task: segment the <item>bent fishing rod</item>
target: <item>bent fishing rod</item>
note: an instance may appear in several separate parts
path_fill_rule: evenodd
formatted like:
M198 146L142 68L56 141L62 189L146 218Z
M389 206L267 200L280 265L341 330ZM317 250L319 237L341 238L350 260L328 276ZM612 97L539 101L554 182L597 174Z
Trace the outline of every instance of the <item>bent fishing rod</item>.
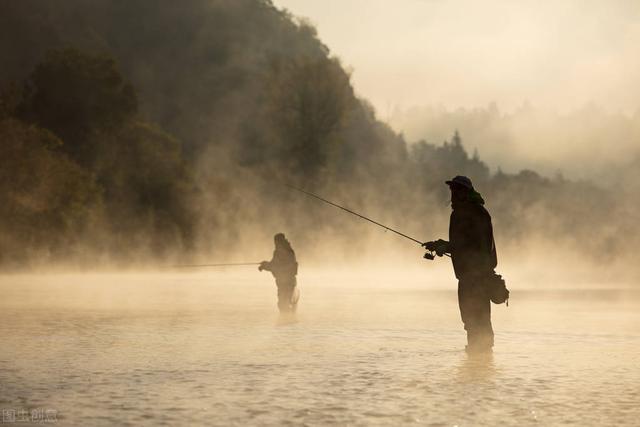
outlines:
M414 242L422 246L425 243L418 240L392 228L378 222L372 219L351 210L347 208L330 201L317 195L302 189L286 184L284 184L288 187L295 190L322 201L328 204L343 210L349 213L374 224Z
M365 216L345 207L330 201L320 196L305 190L293 186L288 184L283 184L287 187L300 192L330 205L338 208L351 214L367 221L407 239L419 244L422 248L426 244L414 238ZM428 249L424 256L425 259L430 260L435 259L434 251ZM449 254L445 254L443 255L450 256Z

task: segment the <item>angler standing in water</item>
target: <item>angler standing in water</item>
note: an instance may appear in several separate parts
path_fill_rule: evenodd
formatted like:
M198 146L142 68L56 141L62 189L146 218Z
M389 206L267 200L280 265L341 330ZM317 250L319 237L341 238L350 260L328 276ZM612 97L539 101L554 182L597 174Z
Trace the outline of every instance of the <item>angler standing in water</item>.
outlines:
M494 334L491 322L491 301L498 303L508 300L508 292L501 277L494 272L497 262L497 258L490 213L484 208L484 199L474 188L470 179L463 176L457 176L450 181L446 181L451 191L452 211L449 230L449 241L440 240L423 243L424 247L440 256L450 253L455 274L458 280L458 297L461 316L467 335L467 352L491 352L494 342Z
M258 267L259 271L265 270L270 271L276 280L278 292L278 307L281 313L295 313L299 297L299 293L297 289L297 284L296 277L298 269L295 253L290 244L283 233L279 233L274 236L275 249L271 261L262 261Z

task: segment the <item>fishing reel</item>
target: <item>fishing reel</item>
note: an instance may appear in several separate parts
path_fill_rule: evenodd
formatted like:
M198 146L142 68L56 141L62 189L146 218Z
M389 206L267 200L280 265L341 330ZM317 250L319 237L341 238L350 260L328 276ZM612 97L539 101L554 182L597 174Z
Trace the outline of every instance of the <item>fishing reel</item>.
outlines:
M435 253L432 251L428 251L424 254L423 258L427 260L434 260L435 258Z

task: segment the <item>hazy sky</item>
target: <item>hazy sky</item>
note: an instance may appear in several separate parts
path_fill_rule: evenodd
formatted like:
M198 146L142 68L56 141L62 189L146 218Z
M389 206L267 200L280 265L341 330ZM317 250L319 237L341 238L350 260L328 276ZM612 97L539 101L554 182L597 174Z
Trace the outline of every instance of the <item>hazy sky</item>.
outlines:
M273 0L277 6L287 8L296 16L307 17L316 26L320 37L353 73L353 81L359 94L369 99L384 119L394 107L441 104L449 108L483 106L495 100L502 110L510 110L528 100L534 105L563 111L594 102L614 111L635 112L640 106L640 0L391 0Z

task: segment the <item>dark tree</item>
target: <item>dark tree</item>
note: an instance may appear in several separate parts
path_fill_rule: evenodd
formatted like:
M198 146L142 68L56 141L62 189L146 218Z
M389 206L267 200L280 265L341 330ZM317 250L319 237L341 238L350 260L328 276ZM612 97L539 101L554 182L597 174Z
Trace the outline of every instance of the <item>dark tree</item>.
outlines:
M50 52L44 61L38 65L29 77L25 92L23 104L20 109L24 118L52 131L65 142L63 150L82 165L91 165L95 156L95 148L90 145L95 135L102 132L108 132L119 127L137 112L137 100L133 87L123 79L117 68L115 60L109 56L87 54L74 49L64 49Z

